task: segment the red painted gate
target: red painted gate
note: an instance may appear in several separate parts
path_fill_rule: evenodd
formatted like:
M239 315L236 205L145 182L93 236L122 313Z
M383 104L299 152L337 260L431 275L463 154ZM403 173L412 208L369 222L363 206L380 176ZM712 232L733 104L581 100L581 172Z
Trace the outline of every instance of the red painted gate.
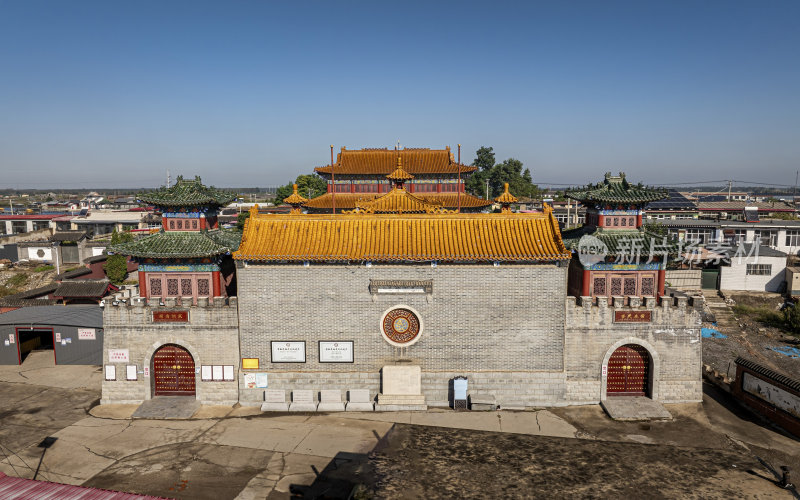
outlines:
M176 345L164 345L153 356L153 370L155 387L154 396L173 396L178 395L195 396L195 365L191 354L185 349Z
M611 356L608 364L607 385L607 396L647 396L650 366L650 355L644 347L633 344L618 347Z

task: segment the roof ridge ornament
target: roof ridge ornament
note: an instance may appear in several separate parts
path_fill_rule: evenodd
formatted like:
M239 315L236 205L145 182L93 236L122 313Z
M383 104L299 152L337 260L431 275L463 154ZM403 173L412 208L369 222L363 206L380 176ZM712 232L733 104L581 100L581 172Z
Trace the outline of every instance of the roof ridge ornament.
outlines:
M386 176L388 180L394 181L396 189L403 189L403 185L405 181L409 181L415 177L403 169L402 162L402 158L398 153L396 165L396 169L390 174Z
M289 203L292 207L290 214L298 214L302 213L300 207L304 204L310 200L307 199L298 194L298 186L295 182L293 185L293 194L288 197L284 199L284 203Z
M509 183L505 182L504 185L504 192L494 200L502 205L501 209L501 213L511 213L510 205L517 202L519 200L509 192Z

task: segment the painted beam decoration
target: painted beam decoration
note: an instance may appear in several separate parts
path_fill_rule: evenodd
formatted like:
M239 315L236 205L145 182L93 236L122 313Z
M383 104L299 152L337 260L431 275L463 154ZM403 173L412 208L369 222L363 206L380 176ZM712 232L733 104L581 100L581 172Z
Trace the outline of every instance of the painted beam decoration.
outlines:
M623 311L618 310L614 312L614 322L619 323L649 323L652 319L652 311L648 310L644 311Z
M189 315L188 311L184 310L185 311L153 311L153 322L189 322Z

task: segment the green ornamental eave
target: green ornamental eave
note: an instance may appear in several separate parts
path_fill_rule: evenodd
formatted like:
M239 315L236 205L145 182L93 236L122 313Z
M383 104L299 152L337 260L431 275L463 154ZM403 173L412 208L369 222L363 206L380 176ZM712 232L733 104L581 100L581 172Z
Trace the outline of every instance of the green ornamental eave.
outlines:
M216 231L188 232L179 232L175 231L161 232L132 242L115 245L108 248L109 253L118 254L140 258L198 258L229 254L237 250L241 240L241 233L237 231Z
M676 239L642 230L620 230L616 229L606 230L592 226L585 226L562 232L562 238L567 250L578 251L581 239L585 236L590 236L595 238L605 245L607 255L614 256L637 254L646 257L650 255L657 256L666 254L675 256L680 250L680 242ZM582 245L588 245L588 241Z
M144 203L165 207L175 207L224 206L236 199L236 194L206 186L202 184L199 175L192 180L179 176L173 186L162 188L158 190L139 195L138 200Z
M620 173L618 177L606 172L604 180L596 184L591 184L583 188L565 190L565 196L569 198L580 202L585 205L591 205L595 203L628 204L638 205L660 200L668 197L668 190L638 185L632 185L625 178L625 173Z

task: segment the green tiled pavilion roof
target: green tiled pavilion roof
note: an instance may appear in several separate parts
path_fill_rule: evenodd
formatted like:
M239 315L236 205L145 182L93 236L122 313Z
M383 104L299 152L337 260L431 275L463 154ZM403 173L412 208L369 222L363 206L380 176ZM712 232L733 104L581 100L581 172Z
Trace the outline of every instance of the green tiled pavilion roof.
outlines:
M587 235L592 236L604 244L607 249L607 254L612 256L638 254L644 257L650 255L657 256L666 253L673 255L678 253L680 244L678 240L642 230L621 230L617 229L607 230L593 226L582 226L582 227L562 232L562 238L567 250L578 250L581 238Z
M237 250L241 241L241 233L237 231L226 231L212 230L214 231L191 232L163 231L132 242L119 244L109 248L108 252L142 258L193 258L208 257L231 253Z
M605 174L604 180L596 184L590 184L582 188L570 189L565 192L565 196L578 201L586 205L590 205L594 203L603 203L642 204L663 199L668 197L668 190L658 189L645 186L630 184L625 178L625 174L621 172L618 176L612 176L610 172Z
M203 185L199 176L192 180L179 176L173 186L162 188L158 190L139 195L138 199L145 203L166 207L181 207L216 206L225 206L236 198L236 194Z

